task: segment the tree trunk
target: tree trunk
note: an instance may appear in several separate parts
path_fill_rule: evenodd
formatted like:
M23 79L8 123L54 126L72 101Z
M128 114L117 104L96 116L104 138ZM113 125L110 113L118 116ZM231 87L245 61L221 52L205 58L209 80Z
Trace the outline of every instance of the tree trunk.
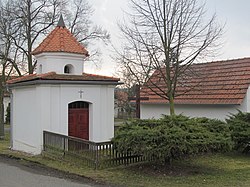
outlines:
M4 107L3 102L4 92L3 83L4 75L1 75L1 77L0 82L1 80L0 87L0 139L4 139L5 134L4 133Z
M170 111L170 115L173 116L175 115L174 100L174 98L172 94L170 94L169 99Z
M2 74L0 78L0 139L4 139L5 134L4 127L4 104L3 102L4 98L5 86L4 88L5 84L6 78L5 74L6 62L6 60L4 64L3 62L2 73Z
M27 54L28 68L28 72L29 74L33 74L33 65L31 51L32 53L32 38L31 34L32 32L32 28L31 23L32 25L32 21L31 16L32 18L31 10L31 6L32 2L30 1L28 1L27 18L28 23L27 28L27 41L28 49Z
M32 56L29 51L28 58L28 72L29 74L33 74L33 70L34 68L33 67L32 60ZM31 50L30 49L30 51L31 51Z

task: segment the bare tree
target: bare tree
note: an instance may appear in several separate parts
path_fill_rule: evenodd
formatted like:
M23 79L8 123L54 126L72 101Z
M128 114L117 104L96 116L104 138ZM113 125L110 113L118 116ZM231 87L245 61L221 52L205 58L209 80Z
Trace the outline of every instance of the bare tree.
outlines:
M8 78L8 76L7 75L13 74L21 76L22 75L21 71L23 70L23 66L22 65L18 59L20 59L19 49L15 47L15 44L12 38L16 34L15 23L15 18L12 16L11 11L13 7L13 1L9 0L11 1L5 1L5 3L0 5L0 33L1 37L0 42L0 58L2 67L1 70L6 73L2 76L7 76L6 78ZM16 39L16 43L20 45L24 41L20 41L20 37Z
M65 20L67 27L71 32L77 39L80 42L86 47L87 47L90 52L91 56L87 59L88 61L99 62L99 58L101 54L100 50L97 44L97 43L101 42L107 45L108 44L110 43L110 35L107 30L103 29L102 27L97 25L91 21L91 15L92 17L94 11L92 7L90 5L87 0L71 0L64 4L64 7L62 8L62 12L65 16Z
M115 76L120 77L122 77L121 82L122 80L123 84L117 87L115 91L115 96L115 97L118 96L118 97L114 99L119 99L119 96L120 95L116 95L117 92L119 94L119 91L123 92L127 94L127 97L125 98L120 99L121 101L119 104L118 102L118 107L119 107L123 108L126 113L130 116L132 117L131 115L135 110L135 104L131 103L131 100L135 100L134 99L136 96L136 84L139 82L136 80L134 80L134 76L132 76L130 71L125 67L124 66L120 66L116 71ZM117 101L119 102L119 100Z
M130 21L119 25L124 38L124 41L121 52L118 51L119 60L123 67L130 71L136 80L161 97L169 101L171 115L175 115L174 104L174 100L176 96L176 90L180 77L185 78L185 74L189 69L190 65L194 62L210 54L214 54L215 51L220 44L219 40L221 37L223 28L216 21L216 16L214 15L208 20L205 16L205 4L200 4L198 0L142 0L138 1L134 0L130 0L131 4L132 12L127 14ZM157 76L157 81L154 80ZM152 77L153 73L154 81Z
M14 33L12 25L13 21L8 11L4 11L10 9L10 5L8 1L7 3L3 5L1 3L0 12L0 63L0 71L1 69L0 76L0 106L0 139L4 137L4 107L3 103L4 95L6 92L5 84L10 75L14 70L17 74L21 75L21 73L19 69L17 63L16 65L17 50L12 48L13 46L11 35Z
M12 3L12 8L8 10L14 21L13 26L15 28L15 32L11 36L15 46L19 51L19 52L23 54L23 62L27 62L28 72L30 74L32 74L34 70L36 64L32 57L31 53L33 49L35 44L37 44L37 40L41 38L41 36L47 33L59 15L59 9L62 2L61 0L12 0L11 5Z
M91 20L91 16L92 16L94 11L87 1L85 0L72 0L67 3L67 8L64 9L64 13L67 17L68 27L70 30L78 40L80 42L85 42L84 45L88 45L90 43L88 42L95 43L96 40L100 40L104 42L105 43L109 43L110 36L108 32L104 29L101 27L94 24Z

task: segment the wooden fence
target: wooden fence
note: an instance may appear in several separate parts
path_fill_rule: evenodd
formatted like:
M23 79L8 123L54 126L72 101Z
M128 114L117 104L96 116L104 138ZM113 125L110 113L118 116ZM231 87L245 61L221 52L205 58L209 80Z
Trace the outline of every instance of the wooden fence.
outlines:
M62 158L74 158L80 159L80 161L86 164L91 167L94 167L95 169L109 167L117 166L122 164L127 165L132 163L143 162L147 160L146 156L139 155L132 155L131 153L123 154L117 152L113 146L112 142L105 142L97 143L77 138L63 135L50 132L46 131L43 131L43 150L45 154L50 154L58 156L62 156Z

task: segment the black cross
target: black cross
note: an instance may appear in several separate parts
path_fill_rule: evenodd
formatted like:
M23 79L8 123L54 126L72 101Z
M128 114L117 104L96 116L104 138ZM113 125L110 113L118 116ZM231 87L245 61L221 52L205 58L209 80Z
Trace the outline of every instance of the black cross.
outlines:
M82 94L85 92L81 90L78 92L80 94L80 98L82 98Z
M136 97L129 97L129 100L135 100L136 102L136 117L140 119L140 101L143 100L149 100L149 97L140 97L140 85L137 84L136 87L135 92L136 90Z

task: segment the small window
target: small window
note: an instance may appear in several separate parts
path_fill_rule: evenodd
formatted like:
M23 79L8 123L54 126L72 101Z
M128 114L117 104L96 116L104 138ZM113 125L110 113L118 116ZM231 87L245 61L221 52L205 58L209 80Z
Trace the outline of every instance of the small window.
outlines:
M68 73L69 75L70 71L70 70L68 66L66 65L64 68L64 73Z
M64 69L64 73L67 74L73 74L73 69L74 69L72 65L69 64L65 66Z

